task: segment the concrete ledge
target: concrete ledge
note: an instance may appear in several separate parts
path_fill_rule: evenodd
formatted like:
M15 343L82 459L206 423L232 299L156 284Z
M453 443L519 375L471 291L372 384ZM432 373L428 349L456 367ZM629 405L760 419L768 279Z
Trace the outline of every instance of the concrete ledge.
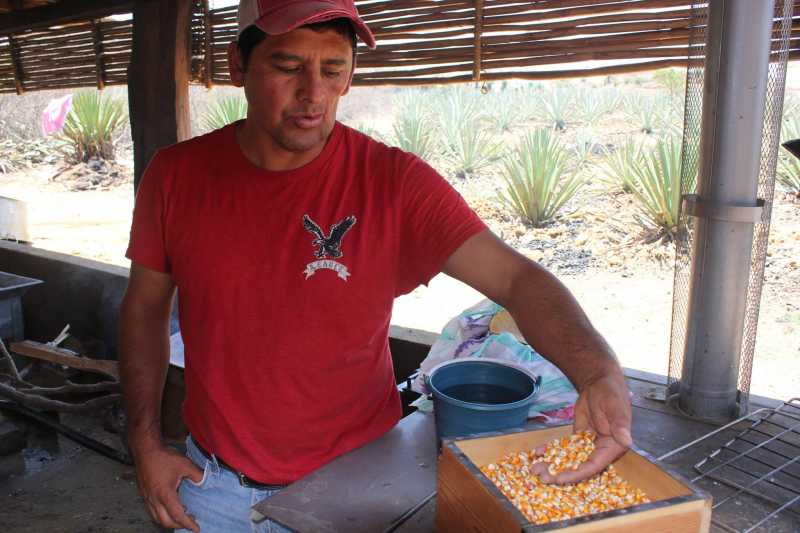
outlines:
M89 354L116 360L119 307L128 281L129 269L92 260L50 251L8 241L0 241L0 270L15 274L41 279L44 283L28 291L23 299L26 329L25 338L42 342L52 340L68 322L72 331L79 339L98 339L102 344L100 354ZM390 345L395 363L396 375L400 380L416 369L427 354L438 335L434 333L391 325L390 334ZM178 331L177 321L174 315L172 331Z
M52 340L66 324L70 324L72 333L82 340L95 340L91 356L112 359L116 358L118 309L128 281L128 269L91 260L6 241L0 241L0 270L39 279L46 282L29 290L23 298L25 329L26 338L43 342Z

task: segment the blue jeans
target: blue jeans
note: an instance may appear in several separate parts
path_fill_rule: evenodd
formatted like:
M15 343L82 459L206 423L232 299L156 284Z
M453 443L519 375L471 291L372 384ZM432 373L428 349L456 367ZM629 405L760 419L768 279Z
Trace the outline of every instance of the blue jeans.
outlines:
M203 477L200 483L196 483L185 477L177 490L180 500L199 525L202 533L288 533L292 531L268 519L258 523L252 522L250 518L251 506L279 492L281 489L271 490L254 489L242 486L234 473L220 466L215 458L209 460L199 450L190 435L186 442L186 456L203 471ZM178 529L174 533L190 533L185 529Z

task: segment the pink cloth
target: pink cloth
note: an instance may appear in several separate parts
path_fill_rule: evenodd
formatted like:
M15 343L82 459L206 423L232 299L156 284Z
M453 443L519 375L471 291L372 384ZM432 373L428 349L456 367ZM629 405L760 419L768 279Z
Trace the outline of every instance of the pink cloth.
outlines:
M72 94L60 98L52 99L48 104L42 113L41 126L44 137L58 131L63 127L66 117L71 108L72 102Z
M547 424L559 425L564 422L572 421L574 418L574 410L575 404L571 404L563 408L553 411L542 413L542 415L534 418L534 420Z

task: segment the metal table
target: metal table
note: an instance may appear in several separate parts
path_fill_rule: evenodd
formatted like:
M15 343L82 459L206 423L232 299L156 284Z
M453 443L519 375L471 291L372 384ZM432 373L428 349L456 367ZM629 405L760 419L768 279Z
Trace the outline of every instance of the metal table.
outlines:
M436 489L436 440L433 416L415 412L401 420L394 428L378 439L344 455L289 486L278 494L253 506L252 518L257 521L269 517L292 529L303 532L313 531L323 533L336 532L433 531L433 512L428 520L411 519L431 499ZM406 529L416 524L418 528Z
M433 416L415 412L400 421L396 427L379 439L344 455L288 487L277 495L254 506L254 520L267 516L300 532L434 533L436 498L431 496L436 489L436 465L435 430ZM679 416L661 402L653 400L653 391L664 392L663 383L637 377L628 380L633 396L633 438L638 448L656 457L672 451L686 443L705 436L717 426ZM718 439L709 440L666 459L665 463L689 480L698 474L691 466L704 459L719 446ZM765 517L763 510L754 505L733 505L724 517L717 508L714 517L732 523L755 524ZM773 520L756 531L799 531L794 514L787 513L783 522ZM731 530L712 526L714 533ZM533 429L542 425L530 422L527 426Z

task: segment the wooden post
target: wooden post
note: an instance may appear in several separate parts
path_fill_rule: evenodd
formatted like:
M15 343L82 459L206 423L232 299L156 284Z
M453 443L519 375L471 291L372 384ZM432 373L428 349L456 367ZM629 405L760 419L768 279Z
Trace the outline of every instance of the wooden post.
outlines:
M204 49L204 81L206 88L211 88L213 83L213 38L212 23L210 13L209 0L204 0L203 4L204 12L204 26L205 30Z
M483 14L484 0L475 0L475 14L474 37L474 51L473 74L473 80L478 82L481 78L481 73L482 51L481 46L482 34Z
M14 78L16 93L21 96L25 91L23 83L23 75L20 55L19 46L16 40L13 36L9 35L8 40L10 48L10 53L13 66Z
M98 90L103 90L105 87L105 77L103 57L102 38L100 28L100 24L98 20L93 19L91 22L92 26L92 32L95 56L97 86Z
M133 41L131 62L128 71L129 110L134 151L134 188L137 188L144 170L157 149L190 138L191 132L188 89L190 76L190 32L191 0L135 0L133 12Z

